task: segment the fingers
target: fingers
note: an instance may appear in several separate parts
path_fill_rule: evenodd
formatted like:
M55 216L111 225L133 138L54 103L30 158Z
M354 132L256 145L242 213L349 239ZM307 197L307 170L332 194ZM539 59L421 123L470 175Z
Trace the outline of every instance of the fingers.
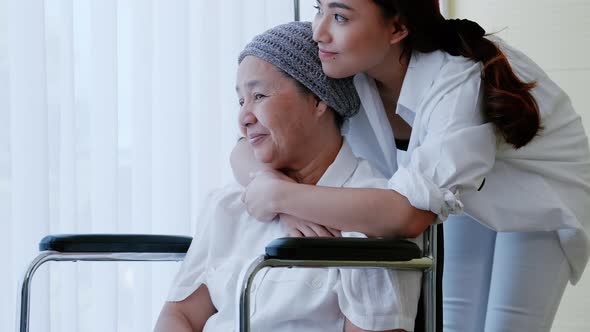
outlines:
M295 229L289 229L287 233L290 237L304 237L304 236L299 230Z
M307 237L342 237L341 231L331 228L320 225L314 223L301 221L298 226L298 227L303 233Z
M342 235L341 231L333 228L326 227L327 231L334 237L342 237Z
M305 224L301 223L298 226L298 230L306 237L318 237L318 235L312 228Z
M285 225L285 229L288 235L292 237L342 237L341 231L336 229L327 227L317 224L303 220L297 218L290 215L280 214L279 216L281 224Z
M311 223L310 222L309 226L314 232L318 237L333 237L332 233L328 231L328 230L326 227L319 225Z

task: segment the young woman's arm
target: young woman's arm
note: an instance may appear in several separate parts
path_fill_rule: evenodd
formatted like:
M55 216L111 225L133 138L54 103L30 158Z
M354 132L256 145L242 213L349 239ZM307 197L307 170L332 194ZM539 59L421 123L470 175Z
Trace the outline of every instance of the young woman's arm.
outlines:
M245 187L250 181L250 174L256 173L256 172L268 169L265 165L256 160L249 143L242 137L236 144L230 156L230 163L234 176L238 183Z
M259 172L249 184L243 198L248 206L248 213L260 220L270 220L277 214L286 214L331 228L346 231L354 231L361 232L369 236L397 236L413 238L421 234L437 217L433 212L418 209L412 206L406 197L392 190L378 189L336 188L299 184L283 181L272 172Z
M248 142L244 139L239 139L231 154L230 161L235 178L243 187L247 186L251 179L250 175L264 170L278 172L270 169L257 161L254 157L252 150ZM342 235L339 230L327 227L297 218L293 216L282 214L279 221L285 225L289 236L296 237L338 237ZM275 213L269 220L275 219Z

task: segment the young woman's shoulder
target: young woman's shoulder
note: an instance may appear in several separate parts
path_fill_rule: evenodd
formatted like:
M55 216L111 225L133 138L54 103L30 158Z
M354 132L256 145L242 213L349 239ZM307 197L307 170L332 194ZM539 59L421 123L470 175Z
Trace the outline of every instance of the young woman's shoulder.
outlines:
M442 54L443 60L440 71L437 77L437 81L454 81L461 82L467 80L481 80L481 71L483 67L483 64L462 56L454 56L448 53L441 51L437 51ZM448 82L443 83L448 85Z
M553 125L548 122L553 113L558 112L562 118L576 117L577 115L573 108L569 97L563 89L551 79L545 71L534 61L524 53L503 40L499 37L495 36L487 36L489 40L495 43L506 56L511 67L519 78L525 82L535 82L535 86L531 91L539 107L543 124L546 130Z
M415 54L415 66L411 75L418 77L430 77L432 83L424 93L422 106L426 109L430 109L437 105L444 97L453 96L471 104L479 99L481 80L481 71L484 66L480 63L461 56L454 56L442 51L435 51L430 53L421 53Z

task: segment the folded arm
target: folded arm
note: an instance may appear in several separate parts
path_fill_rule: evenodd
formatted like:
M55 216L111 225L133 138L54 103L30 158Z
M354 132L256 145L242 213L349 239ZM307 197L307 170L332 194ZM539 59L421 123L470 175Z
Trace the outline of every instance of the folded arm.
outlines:
M275 213L291 215L301 219L334 229L361 232L369 236L392 236L415 237L422 233L437 218L433 212L417 209L402 195L393 190L383 189L348 188L336 188L301 184L283 181L271 174L260 174L249 185L245 195L245 200L249 206L249 213L262 220L273 215L267 211Z
M436 218L435 214L429 211L420 210L412 206L404 196L394 191L385 189L366 189L332 188L300 184L289 181L281 180L281 176L276 175L277 171L270 170L255 160L251 149L247 141L243 140L238 142L232 153L231 162L235 177L241 184L249 187L244 198L249 206L249 213L260 220L271 220L278 214L289 215L304 221L317 224L333 230L355 231L364 233L368 236L392 236L415 237L422 233ZM250 173L260 174L250 183ZM264 212L256 211L256 206L264 207Z

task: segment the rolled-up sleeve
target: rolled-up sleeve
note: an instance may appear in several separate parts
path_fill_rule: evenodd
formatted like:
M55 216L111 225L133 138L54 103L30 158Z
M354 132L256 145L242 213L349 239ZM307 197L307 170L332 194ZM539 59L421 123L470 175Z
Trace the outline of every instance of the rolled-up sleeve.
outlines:
M413 139L419 140L415 147L410 146L409 155L405 163L400 163L396 172L389 181L389 188L405 196L413 206L419 209L431 211L438 216L438 222L446 220L449 214L461 213L464 209L459 195L466 192L475 191L482 185L486 175L493 167L496 148L496 137L493 124L484 122L480 106L480 85L479 70L472 68L460 77L450 77L446 79L439 79L426 100L421 106L420 116L416 118L413 129L418 131Z

